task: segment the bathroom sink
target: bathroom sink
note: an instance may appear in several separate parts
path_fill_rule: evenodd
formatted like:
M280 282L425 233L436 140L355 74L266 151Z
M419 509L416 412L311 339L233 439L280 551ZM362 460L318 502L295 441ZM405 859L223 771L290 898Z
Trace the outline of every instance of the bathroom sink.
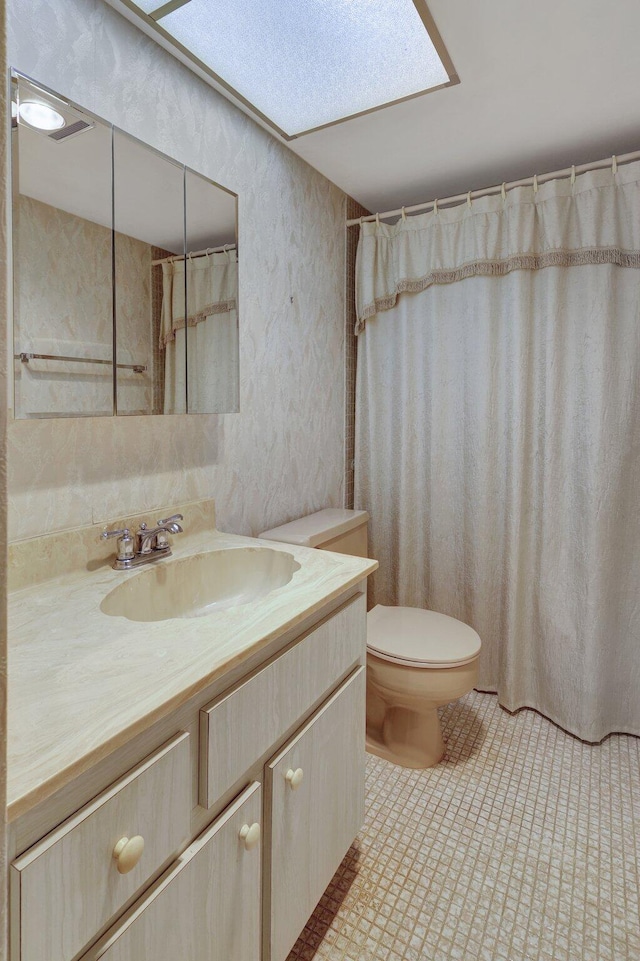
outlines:
M287 584L300 566L289 553L268 548L247 547L224 549L188 556L168 563L161 561L143 572L134 575L124 574L125 579L105 597L100 606L103 613L142 622L161 621L173 618L199 617L256 600Z

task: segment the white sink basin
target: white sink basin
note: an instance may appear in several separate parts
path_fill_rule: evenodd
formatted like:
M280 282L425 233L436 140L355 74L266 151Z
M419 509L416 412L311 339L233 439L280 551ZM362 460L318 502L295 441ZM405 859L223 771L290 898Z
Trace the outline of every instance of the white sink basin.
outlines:
M268 548L248 547L216 550L168 562L159 561L138 574L124 573L122 582L105 597L99 608L106 614L143 622L161 621L173 618L200 617L224 609L248 603L265 596L274 590L287 584L300 566L289 553Z

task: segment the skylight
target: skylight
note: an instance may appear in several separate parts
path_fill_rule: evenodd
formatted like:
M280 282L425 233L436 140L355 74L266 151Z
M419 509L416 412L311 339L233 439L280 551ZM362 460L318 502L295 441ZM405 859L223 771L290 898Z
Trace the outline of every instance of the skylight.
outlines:
M457 81L423 0L228 0L125 0L147 14L165 39L174 41L192 59L289 139L313 130Z

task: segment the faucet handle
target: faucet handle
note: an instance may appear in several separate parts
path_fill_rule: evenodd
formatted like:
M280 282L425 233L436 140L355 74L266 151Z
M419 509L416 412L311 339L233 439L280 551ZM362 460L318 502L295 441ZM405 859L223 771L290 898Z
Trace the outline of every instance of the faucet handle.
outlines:
M106 530L101 533L101 539L107 539L113 537L118 537L116 555L117 561L125 561L131 559L134 555L134 541L128 527L123 529Z
M100 535L102 539L107 539L113 537L122 537L126 539L130 536L130 531L127 527L123 529L105 530Z
M158 526L162 526L167 525L175 521L180 521L184 519L183 514L177 513L165 519L160 519L156 522Z

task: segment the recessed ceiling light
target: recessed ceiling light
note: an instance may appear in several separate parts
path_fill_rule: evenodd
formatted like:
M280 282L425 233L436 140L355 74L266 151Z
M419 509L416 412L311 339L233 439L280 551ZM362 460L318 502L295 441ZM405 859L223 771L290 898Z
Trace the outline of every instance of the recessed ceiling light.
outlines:
M124 0L130 14L135 3L145 30L187 62L191 62L288 139L459 81L424 0L241 0ZM116 6L123 0L108 0Z
M60 129L65 125L64 117L57 111L48 105L40 102L32 101L23 101L19 107L19 115L21 119L31 126L39 129L48 131Z

